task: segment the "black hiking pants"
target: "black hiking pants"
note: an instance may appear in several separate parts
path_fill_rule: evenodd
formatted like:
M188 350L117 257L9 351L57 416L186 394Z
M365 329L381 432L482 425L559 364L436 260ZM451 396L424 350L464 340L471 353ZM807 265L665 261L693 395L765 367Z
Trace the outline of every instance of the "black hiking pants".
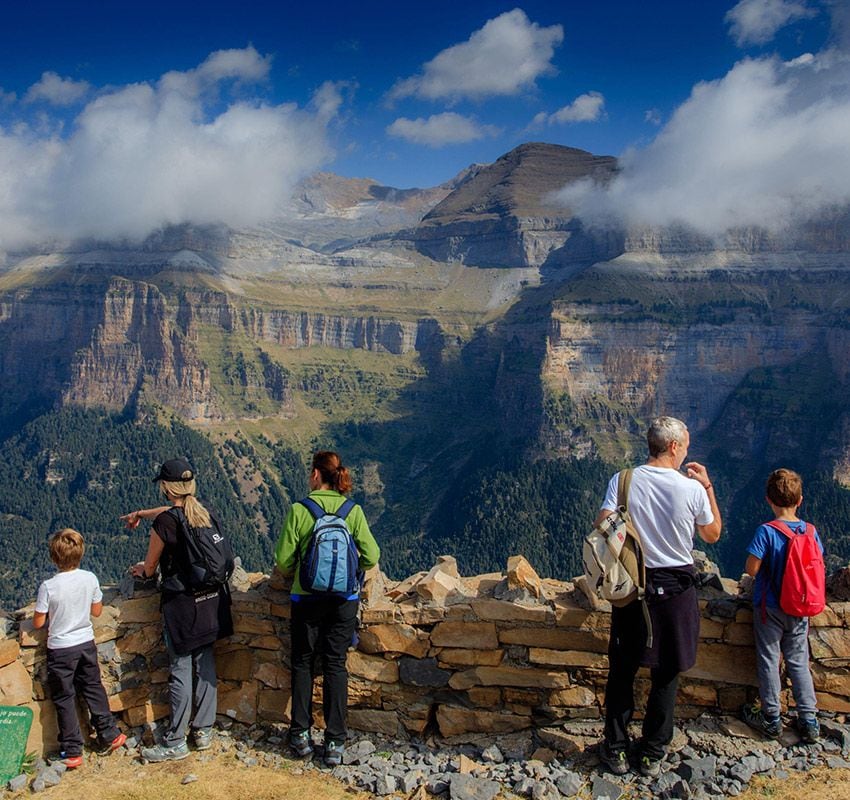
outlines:
M346 719L348 688L348 675L346 665L346 656L355 632L358 607L358 601L332 596L324 597L307 596L291 605L291 631L292 665L291 677L292 705L291 734L309 730L313 722L312 709L312 690L315 664L320 667L323 680L323 712L326 726L325 741L344 742L347 736Z
M604 738L609 751L627 751L629 744L628 727L635 710L634 680L646 650L646 627L640 603L636 602L624 607L613 609L611 635L609 643L609 672L605 697L605 723ZM651 687L643 722L640 754L654 760L662 758L673 735L674 723L674 712L679 673L677 665L651 668Z

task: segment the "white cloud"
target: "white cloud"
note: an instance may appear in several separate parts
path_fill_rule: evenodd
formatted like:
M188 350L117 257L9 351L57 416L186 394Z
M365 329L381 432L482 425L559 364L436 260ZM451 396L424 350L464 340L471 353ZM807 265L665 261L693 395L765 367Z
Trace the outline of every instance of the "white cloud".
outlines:
M817 12L799 0L742 0L728 11L725 18L730 27L730 34L739 46L750 44L764 44L770 41L780 29L795 20L815 16Z
M56 72L48 71L43 73L41 79L36 83L30 86L23 99L24 103L32 103L42 101L57 106L69 106L81 100L91 90L91 85L86 81L77 81L67 78L62 78Z
M243 98L226 102L217 96L223 80L262 81L268 76L268 60L249 47L243 51L220 51L189 72L170 72L154 84L143 83L105 89L82 109L64 135L58 125L35 128L22 124L0 131L0 251L54 238L69 239L88 236L141 238L161 226L185 222L248 225L268 217L288 198L295 183L327 161L332 154L326 138L326 125L339 107L328 88L319 88L313 110L299 109L295 104L271 105Z
M735 65L723 79L698 84L649 146L625 154L621 160L622 171L606 189L586 182L569 186L560 193L561 200L589 220L615 218L629 225L661 226L682 223L706 234L717 234L734 227L754 225L779 230L826 207L850 202L850 54L833 48L815 56L784 63L777 58L746 59Z
M655 126L660 126L662 121L661 114L660 110L656 108L652 108L646 110L644 114L644 121Z
M327 122L336 117L345 101L347 96L352 96L357 87L356 83L344 81L326 81L317 89L312 98L310 105L315 111L319 119Z
M17 98L16 92L5 92L0 86L0 106L13 103Z
M425 118L410 119L402 117L395 120L386 130L389 135L406 140L413 143L436 147L473 141L499 134L499 129L493 126L480 125L472 119L453 112L447 112Z
M589 92L579 96L570 104L551 114L544 112L538 113L533 119L530 127L538 127L544 124L568 124L580 122L591 122L599 120L603 116L605 100L603 94L596 92Z
M474 32L467 41L443 50L423 66L421 74L397 82L389 92L388 99L392 101L411 96L431 100L481 99L486 97L514 95L533 85L538 77L556 72L551 62L555 49L563 41L563 29L561 25L542 27L530 21L524 12L517 8L488 21L480 30Z

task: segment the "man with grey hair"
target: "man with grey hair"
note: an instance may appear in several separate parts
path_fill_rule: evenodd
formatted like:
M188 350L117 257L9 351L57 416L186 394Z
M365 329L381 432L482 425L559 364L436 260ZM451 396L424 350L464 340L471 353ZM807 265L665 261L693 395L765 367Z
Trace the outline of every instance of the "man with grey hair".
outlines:
M648 645L646 618L640 600L613 609L609 648L609 674L605 693L606 721L600 757L608 769L619 775L629 771L628 751L629 747L628 726L634 711L634 678L640 665L651 669L651 686L637 755L642 775L657 776L673 732L673 716L679 675L695 664L700 619L692 554L694 531L708 544L719 540L722 522L712 484L705 467L695 461L685 464L687 477L681 472L690 442L686 425L679 419L663 416L652 421L647 433L649 461L633 470L628 495L628 511L640 537L646 568L646 600L652 636ZM617 508L618 473L610 480L597 522L597 526Z

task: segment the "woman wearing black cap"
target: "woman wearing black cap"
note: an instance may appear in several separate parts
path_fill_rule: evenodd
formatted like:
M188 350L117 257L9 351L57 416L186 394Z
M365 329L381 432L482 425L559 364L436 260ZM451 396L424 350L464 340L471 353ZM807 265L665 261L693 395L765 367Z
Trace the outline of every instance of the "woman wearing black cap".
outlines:
M217 701L217 683L213 642L232 633L229 597L225 586L197 591L188 588L190 565L183 539L187 523L192 529L211 528L219 530L218 521L195 496L196 484L193 470L185 459L174 459L163 463L155 479L171 505L135 511L121 517L131 529L136 528L142 519L153 519L146 559L132 566L130 572L135 577L152 577L160 567L164 638L170 661L169 698L171 709L170 727L163 737L162 744L142 749L141 756L149 761L181 760L189 755L186 735L190 720L196 750L208 749L211 745L211 730L215 720ZM196 709L192 717L193 696Z

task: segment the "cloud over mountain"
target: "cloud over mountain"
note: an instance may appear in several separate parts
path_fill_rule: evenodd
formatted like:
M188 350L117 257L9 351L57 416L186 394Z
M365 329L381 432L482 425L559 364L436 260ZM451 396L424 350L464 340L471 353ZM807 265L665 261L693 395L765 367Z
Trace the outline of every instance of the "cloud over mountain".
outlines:
M599 120L604 112L605 98L601 93L593 91L577 96L573 102L550 114L543 112L536 115L532 122L532 126L538 126L546 124L567 124L581 122L591 122Z
M585 181L568 187L559 194L561 200L589 220L618 220L627 224L660 226L679 222L711 235L737 226L758 225L779 229L791 222L809 217L827 207L850 202L850 50L835 44L817 54L806 54L785 63L773 56L739 61L722 79L699 83L648 147L628 151L620 160L622 171L606 188Z
M389 135L415 143L435 147L469 142L495 135L500 131L493 126L481 125L472 119L453 112L446 112L425 118L410 119L402 117L395 120L386 130Z
M563 41L563 29L561 25L543 27L529 20L525 12L517 8L488 21L480 30L474 32L467 41L445 49L424 65L420 74L398 81L389 92L388 99L393 101L412 96L422 99L455 101L466 98L476 100L488 97L514 95L534 85L538 77L554 73L555 69L551 63L555 48Z
M156 82L104 88L67 124L58 118L35 127L23 120L0 130L0 251L48 239L142 237L160 226L184 222L247 225L268 217L289 195L295 183L331 158L325 128L342 103L340 85L323 84L307 110L293 104L267 105L245 89L268 79L270 59L249 48L214 52L194 70L168 72Z
M750 44L764 44L770 41L781 28L796 20L813 16L818 12L798 0L740 0L726 15L726 20L730 26L730 34L739 46Z

